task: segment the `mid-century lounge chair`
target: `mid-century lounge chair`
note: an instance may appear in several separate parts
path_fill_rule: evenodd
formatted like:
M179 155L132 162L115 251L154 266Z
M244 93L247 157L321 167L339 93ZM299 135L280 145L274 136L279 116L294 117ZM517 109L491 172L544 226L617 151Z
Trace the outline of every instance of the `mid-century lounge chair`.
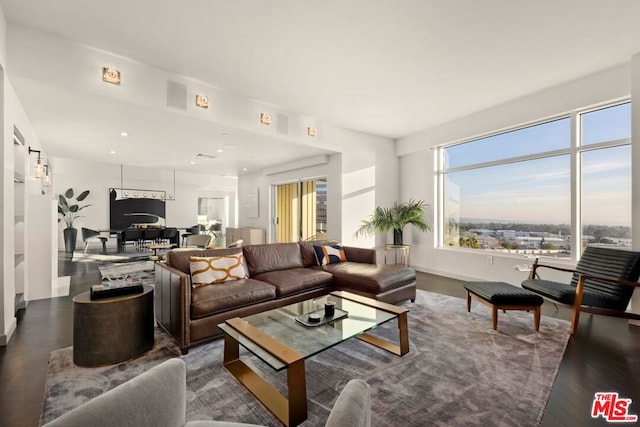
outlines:
M205 234L194 234L188 236L186 240L186 247L192 247L207 248L211 241L212 236Z
M537 258L533 266L529 278L522 282L522 287L539 294L545 298L561 304L573 306L573 312L571 328L571 334L575 334L579 319L580 311L632 319L640 319L640 314L633 313L626 311L635 288L640 286L638 279L640 275L640 252L598 247L587 247L574 270L539 264ZM544 268L574 273L570 284L560 283L539 278L539 271Z
M84 254L86 255L89 243L102 243L102 253L106 255L106 243L107 239L106 237L102 237L98 231L82 227L81 230L83 242L85 243L84 250Z

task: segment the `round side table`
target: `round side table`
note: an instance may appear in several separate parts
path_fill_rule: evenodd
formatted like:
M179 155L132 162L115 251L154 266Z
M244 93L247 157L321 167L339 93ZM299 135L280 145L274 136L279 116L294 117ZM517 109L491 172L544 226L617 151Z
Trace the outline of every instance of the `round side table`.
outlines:
M154 301L153 286L145 285L142 293L133 294L101 299L91 300L89 292L80 293L73 298L73 360L76 365L86 367L94 367L119 363L138 356L152 348L154 341Z
M386 244L384 252L384 263L387 264L387 258L388 252L393 251L394 264L401 264L408 268L409 264L409 259L410 245L404 245Z

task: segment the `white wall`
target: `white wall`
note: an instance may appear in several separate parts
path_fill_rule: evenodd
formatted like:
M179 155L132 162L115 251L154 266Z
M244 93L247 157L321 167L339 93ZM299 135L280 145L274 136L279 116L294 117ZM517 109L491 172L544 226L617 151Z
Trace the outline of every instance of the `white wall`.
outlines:
M267 231L267 242L275 242L271 225L275 215L272 208L272 186L278 184L326 177L327 181L328 205L336 202L330 197L336 193L335 187L340 180L339 168L334 165L340 162L340 155L325 156L325 163L308 166L311 162L304 159L298 162L293 162L271 168L269 168L268 174L261 172L263 171L242 175L238 179L238 227L251 227L262 228ZM340 228L340 219L328 209L327 216L327 229L329 238L339 238ZM259 195L258 206L258 218L251 217L243 197L248 194L255 194L256 190Z
M358 132L325 126L322 135L323 145L330 149L340 150L340 154L330 155L328 163L321 165L301 168L297 168L293 165L282 165L282 172L268 175L262 172L239 176L238 189L240 198L249 191L254 191L257 187L260 193L259 210L259 218L247 218L246 211L241 202L239 209L239 226L251 226L271 230L271 185L317 177L327 177L327 237L341 240L343 244L364 247L382 247L388 236L377 236L376 240L372 238L354 238L354 234L361 220L368 218L377 205L390 206L399 198L398 160L391 140ZM268 241L274 241L273 237L268 233Z
M640 54L637 54L632 57L631 68L631 85L632 107L632 181L632 224L632 243L634 251L640 251L640 185L636 185L640 180ZM635 289L631 304L631 312L640 313L640 288ZM640 321L630 319L630 323L640 327Z
M545 118L587 106L629 96L631 87L630 64L625 64L490 109L408 136L397 141L397 152L400 156L400 183L402 199L412 198L425 200L431 205L429 216L432 223L436 220L433 210L437 203L435 190L434 161L432 147L461 140ZM492 254L494 264L489 264L488 255L481 251L470 251L435 248L435 233L410 233L411 251L410 263L417 269L452 277L467 279L498 280L518 284L524 279L525 273L514 270L514 265L528 262L522 257ZM640 210L635 201L633 217L638 218ZM640 161L634 163L635 174L640 167ZM634 120L638 119L638 108L633 112ZM635 242L640 244L640 237ZM636 105L640 105L638 98Z
M52 273L50 249L47 245L49 235L32 220L38 205L32 206L31 200L34 189L35 180L26 173L24 184L14 185L14 170L24 171L27 155L27 147L14 147L13 138L13 125L18 127L29 145L40 150L40 144L17 96L9 80L5 74L6 66L6 23L2 10L0 12L0 125L2 140L2 150L0 150L0 160L2 164L2 182L0 186L0 197L2 204L0 226L0 274L2 278L2 290L0 294L0 346L7 343L16 327L15 308L15 298L16 290L23 292L26 300L30 299L32 284L35 282L50 286ZM30 244L29 239L25 238L24 233L16 232L16 214L23 217L21 226L33 233L45 232L39 244L46 247L40 252ZM15 260L16 248L24 254L23 262L17 269ZM35 271L31 271L29 262L35 262L40 268ZM24 205L16 211L15 201L20 201ZM23 164L15 164L17 160Z
M51 211L51 202L54 196L50 188L43 187L40 179L34 178L32 168L36 158L36 154L28 154L29 147L41 151L41 156L44 161L48 160L47 153L43 149L35 132L10 82L8 82L5 93L5 104L7 108L5 116L8 128L5 134L12 145L13 125L17 127L24 137L25 141L25 147L18 148L24 152L27 164L21 166L25 171L25 187L20 188L24 193L25 204L24 213L25 240L24 257L24 296L27 301L50 297L52 283L57 276L57 260L53 255L51 248L54 236L51 231L51 217L56 213Z
M112 53L82 44L13 22L8 25L9 58L12 62L11 72L23 79L30 79L36 82L46 82L63 91L87 93L127 102L131 104L212 122L221 125L310 146L320 142L321 137L315 139L307 136L307 126L315 126L321 136L325 128L316 119L280 110L273 105L261 102L243 95L229 92L182 75L177 74ZM188 99L194 99L197 93L205 93L209 96L210 106L206 111L189 102L185 111L167 106L166 89L167 79L187 85ZM96 73L106 64L115 67L128 78L115 92L111 85L95 84ZM262 112L270 113L274 121L271 126L263 126L257 119ZM287 116L288 124L286 133L280 132L277 123L279 113ZM32 51L39 51L40 55L33 55Z

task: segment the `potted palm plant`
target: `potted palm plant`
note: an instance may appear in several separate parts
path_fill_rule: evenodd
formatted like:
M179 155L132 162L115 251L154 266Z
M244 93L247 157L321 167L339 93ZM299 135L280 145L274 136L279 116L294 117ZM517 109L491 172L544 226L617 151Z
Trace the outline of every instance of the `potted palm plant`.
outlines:
M391 231L394 233L394 245L403 245L403 230L406 225L411 224L421 231L429 231L430 227L426 222L424 216L424 210L428 205L422 200L415 201L411 199L407 202L401 203L395 202L391 208L376 207L373 213L368 220L363 220L361 225L356 232L354 236L365 235L372 235L376 233L385 233Z
M80 206L78 202L84 201L91 191L88 190L84 191L74 198L75 193L73 189L69 188L64 194L60 194L58 198L58 213L59 215L58 222L65 221L66 227L63 231L65 246L65 252L69 253L73 253L75 249L77 236L77 229L73 226L76 219L82 216L78 213L87 207L92 206L88 204Z

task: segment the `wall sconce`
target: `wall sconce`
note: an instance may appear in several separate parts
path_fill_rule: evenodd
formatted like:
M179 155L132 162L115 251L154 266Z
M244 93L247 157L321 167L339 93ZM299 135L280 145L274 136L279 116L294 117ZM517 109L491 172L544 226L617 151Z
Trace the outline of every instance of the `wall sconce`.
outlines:
M44 168L41 157L41 151L32 149L29 146L28 151L29 156L32 153L37 153L38 155L36 162L34 166L34 176L39 179L43 176Z
M209 100L207 96L198 94L196 96L196 106L200 107L201 108L208 108L209 102Z
M42 177L42 182L45 187L49 187L51 184L51 178L48 164L46 164L42 167L44 167L44 174Z
M269 113L261 113L260 118L260 122L265 125L270 125L271 123L271 117Z
M103 67L103 81L109 83L117 85L120 85L120 71L114 68L110 67Z

